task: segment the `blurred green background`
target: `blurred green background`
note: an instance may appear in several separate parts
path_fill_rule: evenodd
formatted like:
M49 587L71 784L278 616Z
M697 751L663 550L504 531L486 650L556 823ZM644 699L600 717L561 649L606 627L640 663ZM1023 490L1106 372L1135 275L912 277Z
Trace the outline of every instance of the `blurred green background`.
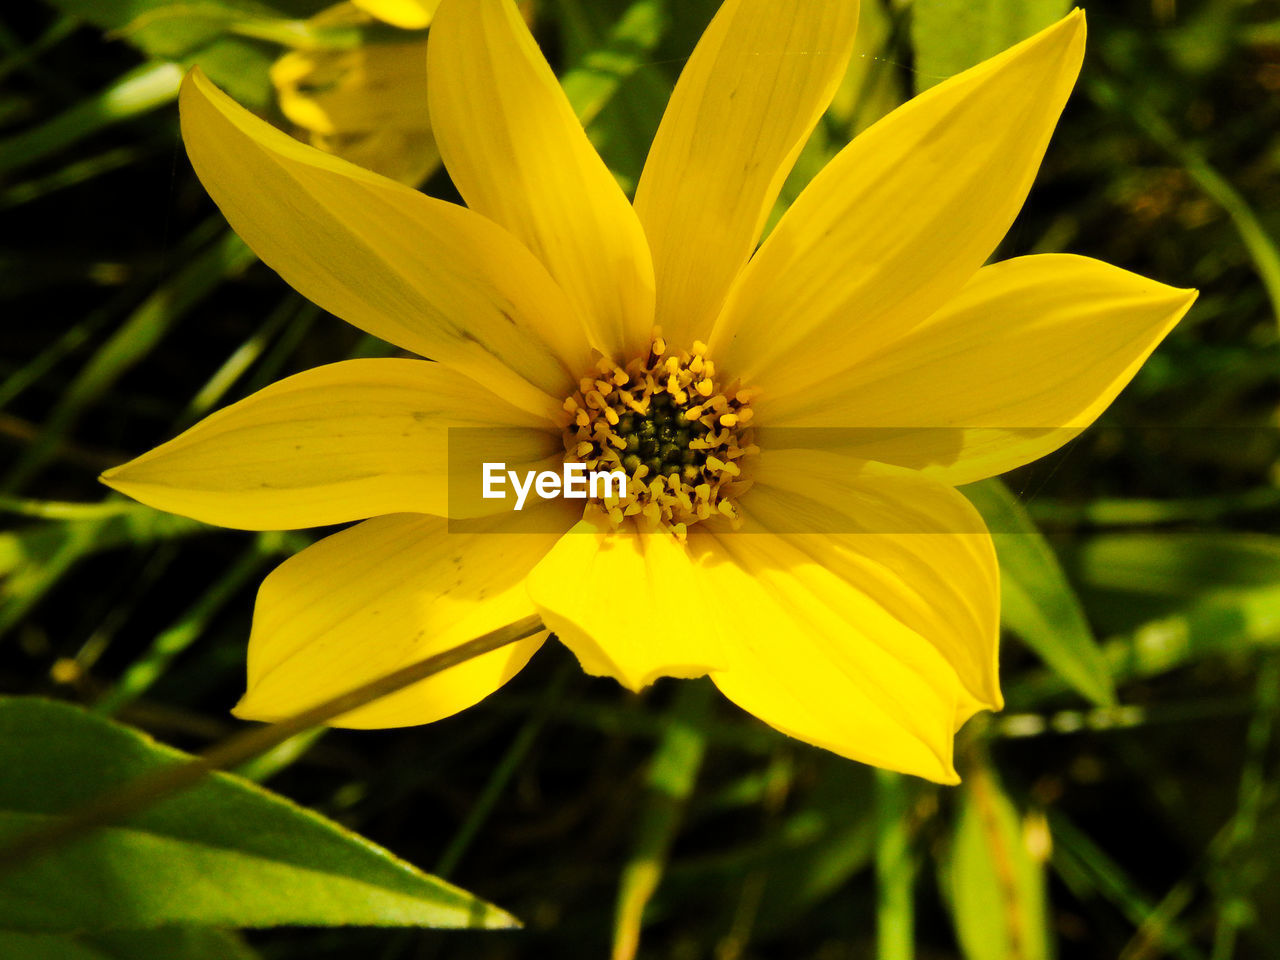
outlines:
M996 255L1074 251L1202 292L1198 303L1096 427L1049 459L967 491L1001 534L1007 711L971 721L958 743L963 786L947 789L871 770L779 736L693 682L664 681L641 697L581 673L570 654L552 643L505 689L462 715L423 729L302 735L239 772L519 917L521 932L421 930L460 923L438 883L258 792L221 780L111 833L0 872L0 958L301 958L840 958L1004 960L1280 958L1280 774L1274 726L1280 697L1280 499L1275 422L1280 389L1280 3L1269 0L1110 0L1088 4L1089 57L1026 208ZM183 68L195 62L244 103L298 136L372 161L448 200L458 197L423 143L414 104L378 124L409 132L389 147L370 129L302 130L286 99L362 94L335 62L425 37L352 14L310 20L325 0L25 0L0 11L0 694L81 705L0 699L0 838L58 815L113 782L171 758L106 718L195 752L234 732L255 584L313 533L251 534L217 530L106 496L95 475L278 377L337 359L392 351L302 301L233 236L188 167L173 102ZM595 142L623 185L633 186L676 74L717 5L711 0L540 0L524 9ZM1058 0L864 0L859 46L847 81L789 179L779 209L850 137L917 91L1024 37L1067 11ZM321 73L282 95L269 71L291 49Z

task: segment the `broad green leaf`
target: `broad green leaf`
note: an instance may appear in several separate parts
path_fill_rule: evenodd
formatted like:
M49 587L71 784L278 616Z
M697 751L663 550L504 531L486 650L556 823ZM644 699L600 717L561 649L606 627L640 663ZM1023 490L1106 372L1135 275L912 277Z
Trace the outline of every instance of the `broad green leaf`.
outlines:
M967 960L1046 960L1050 957L1043 858L1048 855L1047 828L1041 820L1028 828L987 767L971 770L961 788L960 811L943 877L960 944Z
M123 822L26 861L0 874L0 928L33 933L74 933L163 928L172 925L259 927L286 924L507 928L517 924L508 914L406 863L339 826L237 777L219 773ZM22 773L0 777L0 839L9 840L30 829L51 824L81 803L143 775L190 758L135 731L93 716L70 705L33 698L0 698L0 769Z
M90 935L32 934L0 931L0 960L254 960L258 956L233 933L216 929L171 927L157 930L123 931Z
M1114 687L1107 665L1085 618L1079 602L1054 553L1024 509L1002 481L992 479L965 486L962 491L980 511L992 532L1000 564L1002 595L1001 614L1004 624L1017 635L1082 696L1103 707L1114 703Z
M915 79L917 91L921 91L992 56L1030 36L1064 16L1072 5L1068 0L913 0L911 16L911 36L915 54Z

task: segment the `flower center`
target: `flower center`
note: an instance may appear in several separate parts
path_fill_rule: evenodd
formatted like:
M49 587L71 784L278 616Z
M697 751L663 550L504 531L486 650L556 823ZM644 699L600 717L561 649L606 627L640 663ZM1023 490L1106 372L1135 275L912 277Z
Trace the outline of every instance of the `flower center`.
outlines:
M750 401L753 391L741 389L735 381L722 390L704 344L695 340L690 352L671 350L657 329L646 353L621 367L608 357L599 360L595 375L581 378L578 391L565 400L565 462L583 463L588 471L623 471L628 477L626 494L593 499L587 507L617 526L631 516L652 528L664 527L683 540L689 525L721 515L736 526L741 521L734 502L750 485L739 463L759 451L752 441Z

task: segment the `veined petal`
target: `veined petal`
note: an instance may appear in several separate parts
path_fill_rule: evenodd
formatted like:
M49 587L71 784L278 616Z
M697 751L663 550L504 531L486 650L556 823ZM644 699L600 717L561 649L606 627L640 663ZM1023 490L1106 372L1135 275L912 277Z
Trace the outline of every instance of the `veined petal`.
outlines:
M682 72L653 143L636 192L635 207L652 249L657 285L657 319L668 341L684 346L696 338L705 340L728 288L754 249L769 213L795 158L840 84L852 51L858 10L858 1L778 4L772 0L727 0L715 15Z
M550 414L589 359L585 333L571 304L536 259L505 231L467 209L437 200L293 140L238 106L195 69L184 80L180 101L183 135L196 172L235 230L262 259L303 295L354 325L412 351L447 364L498 391L520 408Z
M854 456L920 469L953 486L995 475L1042 457L1082 432L1107 407L1192 304L1196 291L1173 288L1099 261L1073 255L1040 255L1014 259L982 268L953 300L918 328L840 376L814 384L808 392L761 403L762 419L781 427L833 427L810 435L806 430L760 430L760 441L838 448Z
M842 371L923 321L961 288L995 248L1023 203L1059 115L1075 81L1083 54L1085 31L1083 14L1078 12L1007 51L928 90L863 132L815 177L772 232L732 289L709 343L718 365L776 399L806 390L816 379Z
M954 732L977 709L1002 705L997 679L998 573L992 542L975 510L953 489L911 473L829 454L765 451L760 457L755 484L739 502L746 522L739 532L710 534L691 528L689 543L709 595L732 598L732 617L724 646L731 659L727 668L710 675L727 697L781 731L857 760L943 782L957 782L951 756Z
M404 29L423 29L430 25L434 13L439 4L439 0L351 0L354 6L376 18L397 27Z
M635 692L662 676L697 677L724 664L715 615L695 616L709 602L700 590L688 550L667 533L639 533L631 524L605 534L584 520L567 533L529 575L528 590L546 625L575 653L586 673L614 677Z
M541 259L589 325L594 346L617 359L640 351L646 345L653 318L653 274L648 248L638 221L624 194L590 143L557 81L510 0L445 0L438 12L429 35L428 94L433 125L443 161L468 206L507 228Z
M504 460L514 469L557 469L564 449L552 425L503 401L472 380L437 363L405 359L359 359L327 365L286 378L210 416L176 438L101 476L107 485L153 507L223 526L250 529L282 529L325 525L400 511L467 516L510 509L504 501L468 496L450 504L450 478L456 491L464 471L480 482L479 460Z
M264 582L258 594L248 656L248 690L234 712L247 719L274 721L535 612L522 583L527 572L555 542L556 533L508 533L522 517L493 518L484 531L467 534L449 533L444 519L394 514L376 518L323 539L283 563ZM517 673L546 638L543 633L483 655L336 719L334 726L367 728L418 725L446 717L478 702Z

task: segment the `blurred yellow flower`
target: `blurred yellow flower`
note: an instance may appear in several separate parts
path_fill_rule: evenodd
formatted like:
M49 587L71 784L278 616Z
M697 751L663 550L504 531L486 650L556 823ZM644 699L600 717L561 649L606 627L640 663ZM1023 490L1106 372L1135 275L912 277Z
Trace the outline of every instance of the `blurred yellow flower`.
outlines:
M406 30L423 29L428 26L435 11L439 4L439 0L352 0L353 5L377 19Z
M426 109L426 34L406 34L403 40L366 43L351 49L298 49L283 55L269 72L283 114L312 146L414 187L424 181L440 164ZM363 0L359 3L341 3L313 17L310 23L318 28L371 22L371 15L400 27L427 27L435 5L407 0Z
M771 0L726 0L682 71L631 204L594 151L514 6L503 0L443 0L431 28L428 63L430 116L445 164L470 209L436 200L300 144L259 122L193 71L180 96L184 137L197 173L241 237L292 286L341 318L425 358L345 361L305 372L268 387L103 477L112 486L151 505L226 526L263 530L365 520L295 555L266 579L258 598L241 716L272 720L397 667L533 613L594 672L639 689L660 676L709 676L730 699L781 731L860 761L954 783L953 734L973 712L1002 705L997 675L998 573L989 534L956 485L998 474L1048 453L1094 421L1195 297L1086 257L1044 254L983 266L1020 208L1081 65L1086 25L1079 11L1010 50L928 90L857 137L812 181L757 250L763 225L789 168L847 69L858 6L851 0L779 6ZM627 469L632 493L625 501L544 500L515 513L507 501L449 498L449 471L474 460L553 469L566 460ZM423 724L478 702L521 668L546 635L485 655L343 717L344 726ZM477 516L451 533L446 517Z

